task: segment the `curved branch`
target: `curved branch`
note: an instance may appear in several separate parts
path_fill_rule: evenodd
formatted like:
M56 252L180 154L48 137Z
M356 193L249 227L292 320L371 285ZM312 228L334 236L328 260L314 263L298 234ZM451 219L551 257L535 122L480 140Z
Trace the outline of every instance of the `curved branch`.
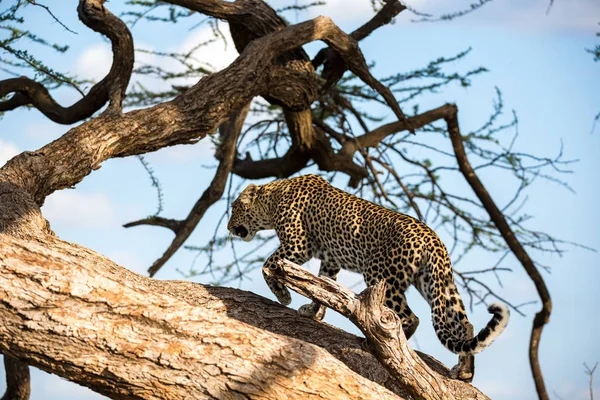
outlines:
M418 115L408 118L408 124L403 121L398 121L383 125L369 132L354 138L344 143L340 152L347 155L352 155L360 149L371 147L375 147L385 138L400 131L407 130L411 127L417 129L436 121L444 118L456 109L454 105L447 104L440 107L430 110Z
M339 81L348 68L339 54L331 48L327 47L320 50L312 61L313 66L315 69L324 64L322 75L326 82L321 89L321 92L325 92ZM361 41L377 29L391 22L392 19L406 8L403 4L395 0L385 0L386 4L382 8L372 19L351 33L350 36L357 41ZM405 121L401 117L400 120Z
M398 1L392 0L384 0L386 4L382 7L373 18L350 34L355 40L360 41L368 36L377 29L390 23L394 17L407 8L407 7Z
M0 81L0 98L12 93L16 93L9 99L0 104L0 111L8 111L24 105L32 105L53 121L62 124L71 124L89 117L109 101L108 112L120 112L122 103L133 69L134 53L133 42L130 31L120 19L108 11L103 5L106 0L80 0L78 8L79 17L83 23L91 29L109 38L112 44L113 62L110 70L106 77L92 87L84 97L69 107L64 107L58 104L43 85L27 77L14 78Z
M456 106L452 106L454 111L445 117L454 151L460 170L482 204L504 239L508 246L519 261L536 287L542 303L542 308L535 316L531 333L529 348L529 358L536 389L540 400L548 400L548 396L543 378L538 355L539 343L544 325L548 323L552 309L552 301L544 280L534 263L515 235L503 214L497 206L474 171L467 157L464 147L459 127Z

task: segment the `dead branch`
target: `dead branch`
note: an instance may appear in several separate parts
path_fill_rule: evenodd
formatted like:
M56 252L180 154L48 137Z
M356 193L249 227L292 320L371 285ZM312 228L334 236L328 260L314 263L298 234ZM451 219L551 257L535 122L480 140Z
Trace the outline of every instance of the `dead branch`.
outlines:
M407 389L413 398L432 399L456 399L461 398L488 399L481 392L464 382L451 379L430 368L409 346L402 329L399 317L391 310L384 306L385 282L381 281L376 285L367 289L358 296L331 279L315 276L301 267L283 259L276 268L266 272L293 290L340 313L350 319L367 337L378 358L389 372ZM460 387L461 392L459 397L456 391Z
M543 278L534 263L513 232L504 215L497 206L474 171L467 157L459 128L457 110L455 105L453 111L445 117L454 151L460 170L487 212L508 246L522 265L535 286L542 303L542 308L535 316L531 333L529 348L529 360L538 396L542 400L549 400L545 386L538 356L539 343L544 325L549 322L552 306L550 295Z
M32 105L53 121L62 124L71 124L89 117L110 101L108 110L112 112L120 112L123 98L133 70L134 51L132 38L128 28L120 19L108 11L103 5L106 0L80 0L78 10L80 20L89 28L104 35L112 42L113 62L110 70L106 77L92 87L84 97L69 107L64 107L58 104L43 85L27 77L12 78L0 81L0 99L11 93L15 94L9 99L0 103L0 111L8 111L24 105Z
M593 383L593 377L598 365L598 362L596 362L593 367L590 368L585 362L584 364L585 372L589 377L589 383L588 388L589 390L590 400L594 400Z

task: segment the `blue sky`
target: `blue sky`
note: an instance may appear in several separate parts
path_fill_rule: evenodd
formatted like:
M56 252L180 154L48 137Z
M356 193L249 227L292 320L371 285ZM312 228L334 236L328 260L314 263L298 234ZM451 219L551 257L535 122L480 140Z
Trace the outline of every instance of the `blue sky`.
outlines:
M525 211L535 217L528 226L568 240L600 249L600 210L597 205L600 140L600 127L591 132L593 118L600 109L600 67L585 50L599 42L594 33L600 29L600 3L592 0L556 0L550 14L546 16L547 1L538 0L495 1L474 14L450 22L413 24L411 14L403 13L392 26L383 28L360 44L368 61L376 60L375 77L416 68L441 55L450 56L471 46L471 55L452 66L461 72L483 64L491 71L474 79L471 88L452 86L423 100L421 110L450 102L458 104L461 127L464 133L479 126L489 114L497 85L502 90L506 107L518 112L520 134L516 148L544 156L555 155L563 141L565 157L579 159L572 174L564 176L576 194L540 180L529 193ZM93 248L133 271L144 273L149 265L163 253L173 236L167 230L149 227L123 229L121 224L152 214L156 209L155 192L138 160L132 158L107 161L73 190L57 192L48 198L43 211L60 237ZM554 399L588 399L588 380L582 364L600 362L600 345L595 332L600 331L599 254L575 248L561 257L549 254L538 256L538 260L553 267L551 274L543 273L555 304L551 322L544 330L539 353L548 389ZM539 305L527 306L525 318L514 313L505 332L490 348L478 355L475 385L494 399L529 399L536 398L526 353L532 318ZM196 145L164 149L147 157L162 183L166 195L164 217L183 218L211 180L212 171L202 167L213 164L210 142L205 140ZM89 31L76 20L75 0L61 2L54 11L79 34L75 36L65 33L38 8L30 14L36 24L45 24L53 35L73 41L72 49L66 56L52 56L52 66L94 79L101 78L110 65L109 45L98 35ZM36 149L65 132L69 128L51 123L36 111L9 112L0 122L0 165L19 151ZM163 25L158 36L155 28L140 24L133 30L136 46L161 50L188 48L212 35L205 27L190 31L186 27ZM32 399L102 399L91 391L44 372L33 370ZM440 345L431 329L429 307L412 289L408 300L421 322L413 344L452 367L457 358ZM328 15L345 30L354 29L371 13L368 0L334 1L310 14L298 14L299 21L319 14ZM513 257L504 264L515 271L504 278L504 289L490 284L507 298L518 302L536 299L534 288ZM175 269L188 270L195 254L181 249L159 274L158 279L181 279ZM236 57L231 43L226 49L219 43L204 49L201 55L221 68ZM203 220L187 243L203 244L212 233L218 214L215 210ZM239 287L273 298L259 274L255 273ZM496 199L506 199L506 183L483 174L482 178ZM417 0L409 4L431 13L448 7L448 2ZM489 318L483 307L475 307L469 317L478 330ZM490 264L481 253L460 265L461 269L477 269ZM327 321L349 331L358 332L352 323L329 311ZM61 90L56 97L67 105L78 97L73 91ZM360 281L360 276L344 272L339 281L348 286ZM307 301L295 295L292 308ZM120 5L110 1L107 6L113 10ZM467 2L451 2L452 6L464 6ZM4 391L4 379L0 379L0 391ZM311 52L321 44L308 46ZM277 7L286 2L272 1ZM594 386L600 389L600 376Z

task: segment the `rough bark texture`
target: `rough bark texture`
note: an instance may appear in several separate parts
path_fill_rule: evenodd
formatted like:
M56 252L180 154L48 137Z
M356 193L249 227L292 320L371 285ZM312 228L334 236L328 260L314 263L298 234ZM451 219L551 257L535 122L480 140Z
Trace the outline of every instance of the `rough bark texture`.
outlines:
M39 209L51 192L76 185L105 160L150 152L167 146L194 143L222 128L228 136L218 154L220 165L211 184L184 221L157 219L144 222L170 228L177 234L163 262L181 245L205 212L222 194L229 173L256 178L293 175L313 159L321 170L345 172L356 185L367 173L352 160L355 153L401 130L410 130L457 112L451 104L407 119L389 90L371 75L357 43L405 8L396 1L390 0L373 19L348 36L324 16L289 27L263 0L174 0L166 1L228 21L240 57L223 71L207 76L172 101L123 114L120 107L133 62L133 49L128 28L103 7L105 0L80 0L79 14L85 24L111 39L115 61L108 75L79 103L63 109L42 88L25 79L0 81L0 97L14 93L0 108L6 110L31 103L54 121L68 123L87 117L109 102L107 112L70 130L57 140L36 151L19 154L0 169L0 352L6 355L8 398L27 398L29 389L27 363L74 381L113 398L175 399L216 398L307 399L486 398L466 382L448 380L449 370L428 356L411 351L391 314L382 307L376 290L359 302L353 295L331 285L332 296L343 294L355 306L347 315L375 342L375 350L385 367L371 354L360 349L362 339L323 324L301 317L294 311L248 292L181 282L160 282L129 272L96 253L56 238ZM354 139L337 135L312 117L309 107L321 92L334 84L348 68L382 97L399 120ZM257 95L283 107L293 145L283 158L255 162L236 158L236 143L249 102ZM312 63L298 46L314 40L323 40L329 47ZM323 62L326 84L320 87L313 67ZM328 137L338 140L343 149L334 152ZM336 308L340 301L327 302L322 294L317 300Z
M248 292L233 289L208 287L183 281L157 281L129 272L90 250L47 236L36 241L22 241L0 234L0 347L3 354L21 359L29 364L59 375L113 398L177 399L202 398L328 399L361 398L410 398L406 386L390 377L373 356L360 349L360 339L331 327L299 316L296 312ZM456 380L455 385L472 392L470 385ZM426 357L432 366L443 373L448 371Z

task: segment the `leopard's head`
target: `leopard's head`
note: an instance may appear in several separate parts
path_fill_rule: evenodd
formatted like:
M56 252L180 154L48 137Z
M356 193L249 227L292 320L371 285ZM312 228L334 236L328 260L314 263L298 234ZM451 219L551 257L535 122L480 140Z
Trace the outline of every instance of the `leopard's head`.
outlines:
M259 188L253 184L249 184L242 192L235 201L231 204L231 216L227 228L231 234L239 237L243 240L248 242L252 240L258 231L270 228L270 223L262 207L258 204L257 195Z

